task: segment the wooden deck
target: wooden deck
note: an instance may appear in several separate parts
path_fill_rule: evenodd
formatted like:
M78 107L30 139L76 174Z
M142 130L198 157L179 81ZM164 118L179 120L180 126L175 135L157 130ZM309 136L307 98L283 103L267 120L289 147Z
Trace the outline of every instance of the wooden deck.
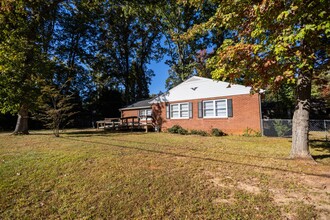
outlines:
M111 126L115 125L115 124L119 123L120 119L121 118L105 118L105 119L100 121L96 121L96 128L99 129L105 128Z
M147 133L150 129L154 129L153 119L150 115L145 118L141 118L136 116L130 116L132 117L116 118L105 118L104 120L96 122L97 128L98 129L120 130L131 130L131 131L135 130L139 130L144 129Z

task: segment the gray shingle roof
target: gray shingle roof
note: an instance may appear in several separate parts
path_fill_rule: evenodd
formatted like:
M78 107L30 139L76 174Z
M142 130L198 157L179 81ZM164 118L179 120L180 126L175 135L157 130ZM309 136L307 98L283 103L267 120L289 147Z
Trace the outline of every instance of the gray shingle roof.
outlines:
M147 100L142 100L132 104L120 109L121 110L129 109L133 109L138 108L136 109L145 108L151 108L151 104L148 103L154 99L145 99Z

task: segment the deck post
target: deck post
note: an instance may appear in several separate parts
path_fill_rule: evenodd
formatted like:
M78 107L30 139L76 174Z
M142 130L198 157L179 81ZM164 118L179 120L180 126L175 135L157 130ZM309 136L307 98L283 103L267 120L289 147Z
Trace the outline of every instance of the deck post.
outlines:
M133 132L134 126L134 118L132 118L131 132Z
M141 121L139 116L138 121L138 129L142 128L141 127L141 123L140 125Z

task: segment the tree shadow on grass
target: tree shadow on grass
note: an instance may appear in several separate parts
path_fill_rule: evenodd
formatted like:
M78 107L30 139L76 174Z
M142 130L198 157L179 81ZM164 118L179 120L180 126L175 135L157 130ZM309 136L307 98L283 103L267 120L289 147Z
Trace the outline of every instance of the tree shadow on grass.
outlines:
M237 154L229 152L222 150L222 154L225 154L235 156L251 157L255 158L266 159L285 160L291 160L288 158L278 157L264 156L249 154ZM146 146L147 145L156 146L160 145L161 147L165 147L172 148L173 146L174 145L167 144L149 143L144 142L140 142L136 140L132 141L126 139L122 139L114 138L116 139L112 139L112 140L120 142L124 142L139 144ZM193 146L188 144L189 145L185 147L191 149L189 150L194 150L194 147L190 147ZM218 142L222 144L226 148L228 147L223 143L219 141ZM119 135L118 137L120 137Z
M72 135L76 135L76 137L80 137L85 136L87 137L97 135L103 135L107 133L108 132L99 131L95 132L97 131L85 130L87 131L62 131L60 132L60 136L70 134L68 135L74 134ZM53 132L50 130L48 131L33 131L29 133L29 135L36 136L43 136L41 135L48 136L54 136Z
M133 133L130 129L129 131L124 130L120 131L108 130L87 129L85 130L65 130L61 132L60 131L60 136L64 136L62 135L73 137L86 137L99 136L103 136L108 134L123 135L140 135L144 133L145 132L140 130L138 131L134 130ZM48 131L42 131L30 132L30 135L53 135L52 131L50 130Z
M141 133L145 133L145 129L141 128L136 128L132 129L123 127L124 128L116 129L109 128L107 129L94 129L78 130L66 131L65 134L76 134L80 135L91 134L112 134L110 133L119 134L130 134ZM153 131L148 131L151 132Z
M317 139L313 140L310 140L310 147L316 151L321 153L321 155L315 155L312 157L316 160L319 160L326 159L330 158L330 140L322 139Z
M118 145L112 143L111 146L116 147L123 149L132 149L151 153L167 155L178 157L188 158L192 159L210 161L222 163L231 164L242 166L246 166L248 167L265 169L269 170L273 170L281 172L285 172L302 175L300 174L325 178L330 178L330 174L318 174L302 172L294 171L281 168L277 168L269 166L257 165L246 163L230 161L231 160L221 160L208 157L197 156L187 155L180 153L175 153L158 150L144 149L146 148L128 146ZM104 145L109 146L109 143L105 143L97 141L91 141L78 139L67 137L65 137L66 139L83 142L88 143Z
M314 139L316 140L312 140L308 141L310 142L310 147L313 148L320 148L322 149L330 152L330 140L320 139Z

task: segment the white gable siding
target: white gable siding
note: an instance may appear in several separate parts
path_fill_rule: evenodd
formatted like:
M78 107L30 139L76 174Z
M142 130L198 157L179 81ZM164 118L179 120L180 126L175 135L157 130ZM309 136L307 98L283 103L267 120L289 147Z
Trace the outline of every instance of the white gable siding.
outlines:
M210 79L199 77L194 76L170 90L166 93L154 99L149 103L167 102L171 102L185 100L203 99L208 98L224 96L229 96L246 94L250 94L251 87L247 87L240 85L232 85L228 87L229 83L220 81L217 81Z

